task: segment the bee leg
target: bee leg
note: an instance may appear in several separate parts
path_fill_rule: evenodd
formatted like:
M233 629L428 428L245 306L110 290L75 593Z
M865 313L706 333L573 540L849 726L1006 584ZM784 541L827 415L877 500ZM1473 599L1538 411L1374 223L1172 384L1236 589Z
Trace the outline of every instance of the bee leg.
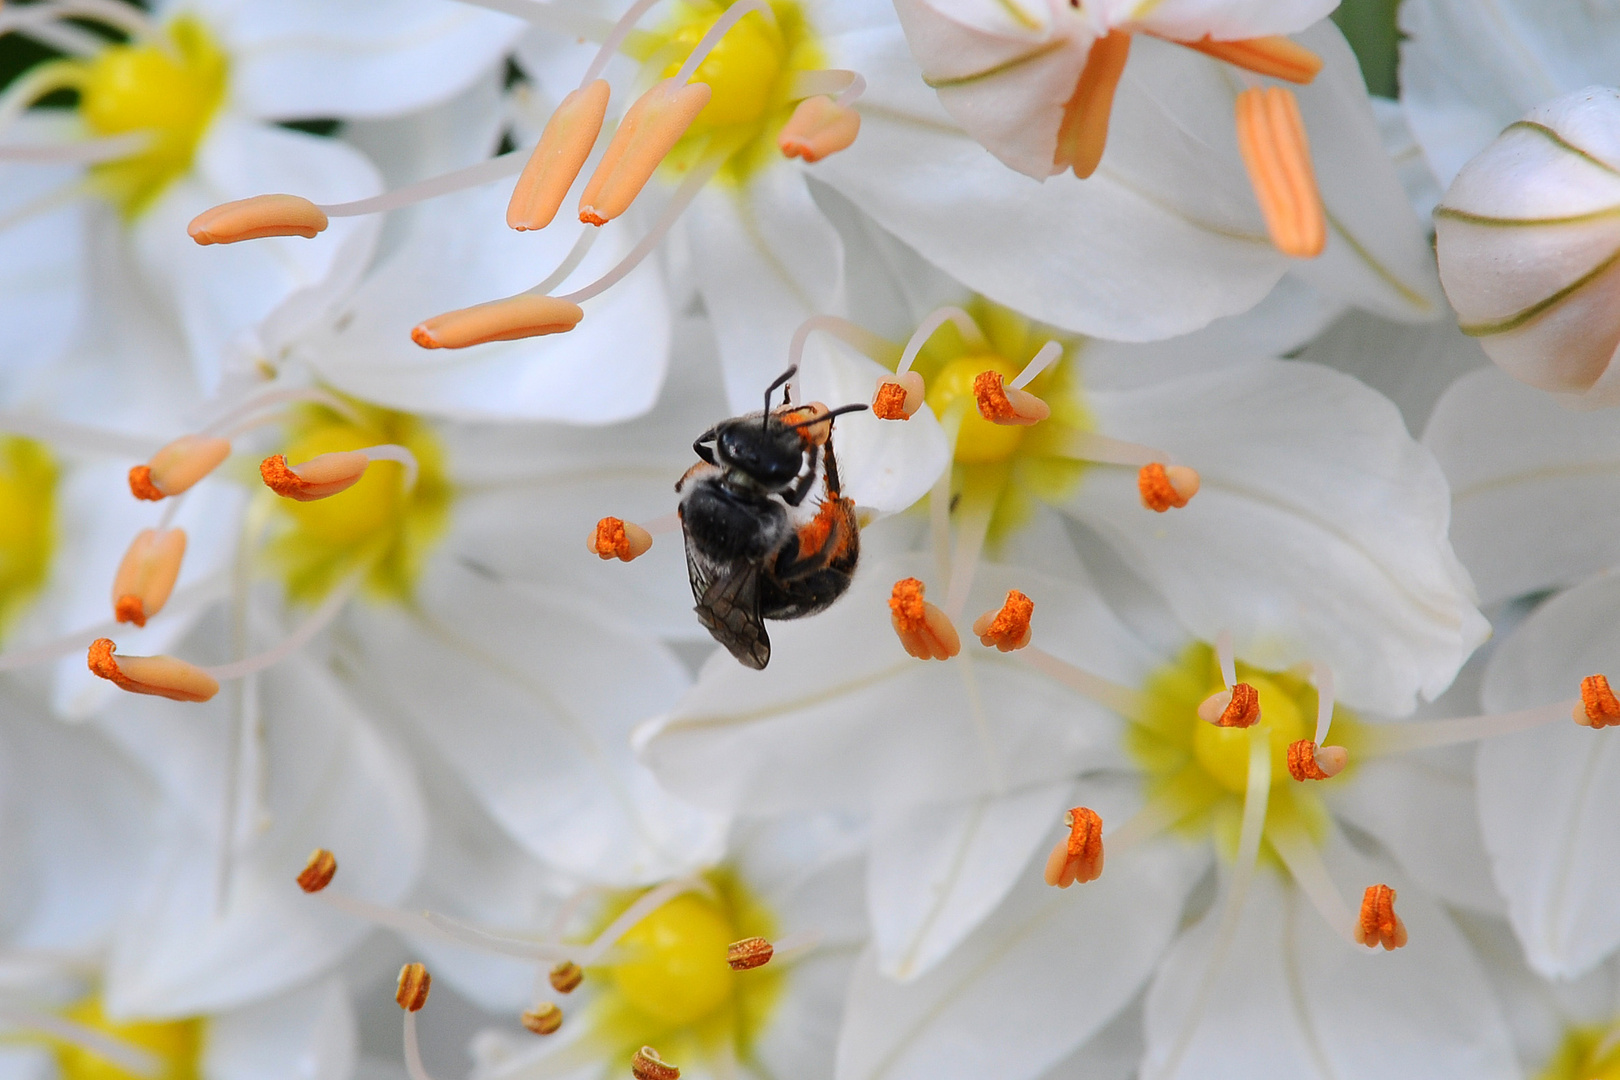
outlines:
M825 478L824 489L826 499L841 498L841 487L838 469L830 438L823 446Z
M818 448L811 446L808 452L810 456L810 465L802 478L796 481L792 487L782 493L783 500L790 506L799 506L808 494L816 478L818 458Z

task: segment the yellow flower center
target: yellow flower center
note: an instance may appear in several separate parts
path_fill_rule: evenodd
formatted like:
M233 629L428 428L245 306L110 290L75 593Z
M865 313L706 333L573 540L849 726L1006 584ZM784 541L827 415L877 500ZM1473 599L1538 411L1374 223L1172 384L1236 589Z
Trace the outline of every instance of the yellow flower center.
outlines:
M56 540L56 503L57 467L43 444L19 437L0 437L0 632L5 628L37 593L46 581Z
M1543 1070L1537 1074L1536 1080L1620 1080L1620 1033L1610 1028L1592 1026L1572 1028L1566 1032L1564 1039Z
M709 84L713 96L693 125L692 131L709 131L733 125L756 123L767 110L782 73L787 50L780 27L757 11L747 15L731 28L698 67L693 80ZM670 36L670 47L685 58L724 12L714 5L692 6ZM663 72L664 79L676 75L683 61L671 60Z
M621 947L632 958L614 966L611 973L616 987L630 1005L667 1024L680 1025L695 1023L716 1009L730 997L734 978L723 960L728 944L737 937L725 913L714 902L690 893L674 898L636 925L621 941Z
M393 461L373 461L358 484L329 498L306 503L277 499L283 527L270 546L271 558L283 572L289 595L299 601L317 601L339 582L369 564L366 584L373 594L396 600L408 599L427 553L445 530L452 496L439 443L429 426L406 414L353 403L359 423L322 406L304 409L290 426L285 458L293 466L325 453L355 450L388 443L406 446L418 460L416 487L407 491L405 467Z
M99 998L91 997L64 1013L66 1018L101 1032L119 1041L154 1055L160 1063L160 1071L152 1077L142 1078L82 1047L52 1040L61 1080L198 1080L204 1029L203 1020L113 1022L103 1014Z
M99 189L131 218L149 206L171 182L190 170L197 147L226 93L228 58L198 19L183 15L167 24L167 41L109 46L91 59L59 62L72 70L80 95L79 112L88 130L103 137L139 132L148 136L145 147L128 156L92 167L91 173Z
M1259 725L1269 733L1272 785L1289 780L1286 758L1288 746L1295 741L1312 738L1314 720L1308 725L1297 697L1287 692L1271 678L1247 672L1242 678L1255 688L1259 697L1262 718ZM1193 726L1193 746L1196 760L1217 783L1231 792L1243 794L1247 787L1250 735L1246 729L1221 727L1201 721Z
M983 418L976 408L973 386L977 376L986 371L997 371L1009 382L1019 373L1018 367L1001 357L992 355L970 355L949 361L937 375L927 381L927 403L938 417L944 418L954 410L962 416L955 446L955 461L970 464L1002 462L1010 458L1018 448L1027 429L1021 426L997 425Z

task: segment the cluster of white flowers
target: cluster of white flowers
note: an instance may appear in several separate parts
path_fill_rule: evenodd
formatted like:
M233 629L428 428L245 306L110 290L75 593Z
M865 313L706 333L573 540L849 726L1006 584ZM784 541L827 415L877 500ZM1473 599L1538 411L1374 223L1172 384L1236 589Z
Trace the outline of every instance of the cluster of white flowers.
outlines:
M1607 0L1403 0L1399 101L1371 96L1327 0L32 0L0 6L0 41L45 55L0 90L0 1080L1388 1080L1620 1080L1620 731L1620 577L1620 88L1620 10Z

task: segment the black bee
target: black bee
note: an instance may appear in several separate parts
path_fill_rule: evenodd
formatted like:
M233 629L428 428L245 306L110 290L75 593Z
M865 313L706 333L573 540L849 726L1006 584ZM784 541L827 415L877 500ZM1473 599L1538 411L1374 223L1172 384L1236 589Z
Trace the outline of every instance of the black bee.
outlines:
M773 412L770 397L797 373L792 366L765 391L763 411L722 421L699 436L692 446L702 462L693 466L676 485L690 579L700 623L745 666L762 670L770 660L770 644L763 620L800 618L824 610L847 590L858 560L859 534L853 501L842 496L831 436L833 417L867 408L863 403L830 410L818 403L793 408L786 401ZM819 474L823 482L820 501L813 516L791 514L808 496Z

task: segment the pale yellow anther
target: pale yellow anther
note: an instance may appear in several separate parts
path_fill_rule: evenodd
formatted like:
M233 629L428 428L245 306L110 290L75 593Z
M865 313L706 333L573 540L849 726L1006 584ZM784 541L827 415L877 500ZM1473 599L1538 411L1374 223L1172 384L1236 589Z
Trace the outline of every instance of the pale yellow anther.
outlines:
M520 231L542 229L549 225L588 157L600 132L610 97L609 83L598 79L566 96L554 111L516 184L508 206L506 219L509 227Z
M162 609L171 593L181 567L187 539L182 528L164 530L144 529L132 541L115 575L112 596L116 620L142 626Z
M152 501L181 494L208 475L230 455L231 443L223 438L187 434L164 446L145 464L132 467L129 476L130 488L136 498Z
M297 236L312 238L327 228L328 216L310 200L295 195L271 194L220 204L196 216L188 226L188 234L200 245L223 244L274 236Z
M92 643L88 652L88 666L93 673L129 692L163 697L183 702L206 702L218 693L218 681L197 666L169 656L136 657L114 655L115 644L109 639L101 638Z
M905 650L914 658L946 660L960 653L960 638L950 620L940 608L924 600L924 584L914 577L896 582L890 598L891 622Z
M984 419L1001 426L1031 426L1050 417L1050 408L1043 400L1025 391L1006 386L1001 372L987 370L976 376L973 386L977 409Z
M520 1021L526 1029L537 1035L551 1035L561 1028L563 1020L563 1012L554 1002L543 1002L520 1014Z
M415 344L428 349L446 348L457 349L490 342L531 338L570 331L582 320L584 312L576 303L549 296L522 294L434 316L413 328L411 335Z
M295 879L300 888L307 893L316 893L325 889L333 879L337 870L336 858L330 850L317 848L313 851L304 868Z
M1079 179L1088 178L1097 168L1105 149L1114 95L1127 61L1131 38L1129 32L1115 30L1094 41L1071 98L1065 105L1054 154L1054 165L1058 173L1069 167Z
M814 163L831 154L848 148L858 136L861 121L860 114L854 109L837 103L830 97L817 95L801 101L778 137L779 150L788 158L798 157L809 163Z
M926 399L926 388L922 375L915 371L909 370L897 375L884 377L879 381L872 403L872 411L880 420L907 420L921 408Z
M283 455L274 455L261 462L260 472L263 482L278 495L302 502L319 500L346 490L361 481L371 459L362 451L340 451L320 455L296 466L289 466Z
M1267 88L1256 87L1243 91L1236 100L1237 141L1257 200L1274 246L1283 254L1301 258L1313 258L1321 254L1326 244L1326 219L1311 160L1308 139L1296 99L1291 90L1276 86Z
M402 966L396 986L396 1002L404 1011L415 1012L421 1010L425 1005L429 995L431 986L431 977L424 965L417 963L410 963Z
M1064 889L1075 883L1087 883L1100 877L1104 866L1103 823L1097 812L1085 807L1075 807L1068 812L1064 825L1070 829L1069 835L1057 843L1050 853L1044 871L1044 878L1047 884Z
M653 544L652 535L644 528L634 523L613 517L607 517L600 520L588 540L588 550L606 562L614 558L627 563L646 553Z
M600 226L624 213L655 171L711 99L711 88L705 83L682 83L672 78L656 84L629 108L585 189L579 204L580 221Z
M1316 53L1286 37L1277 36L1221 41L1206 38L1179 43L1207 55L1255 73L1301 84L1309 84L1321 70L1323 62Z

